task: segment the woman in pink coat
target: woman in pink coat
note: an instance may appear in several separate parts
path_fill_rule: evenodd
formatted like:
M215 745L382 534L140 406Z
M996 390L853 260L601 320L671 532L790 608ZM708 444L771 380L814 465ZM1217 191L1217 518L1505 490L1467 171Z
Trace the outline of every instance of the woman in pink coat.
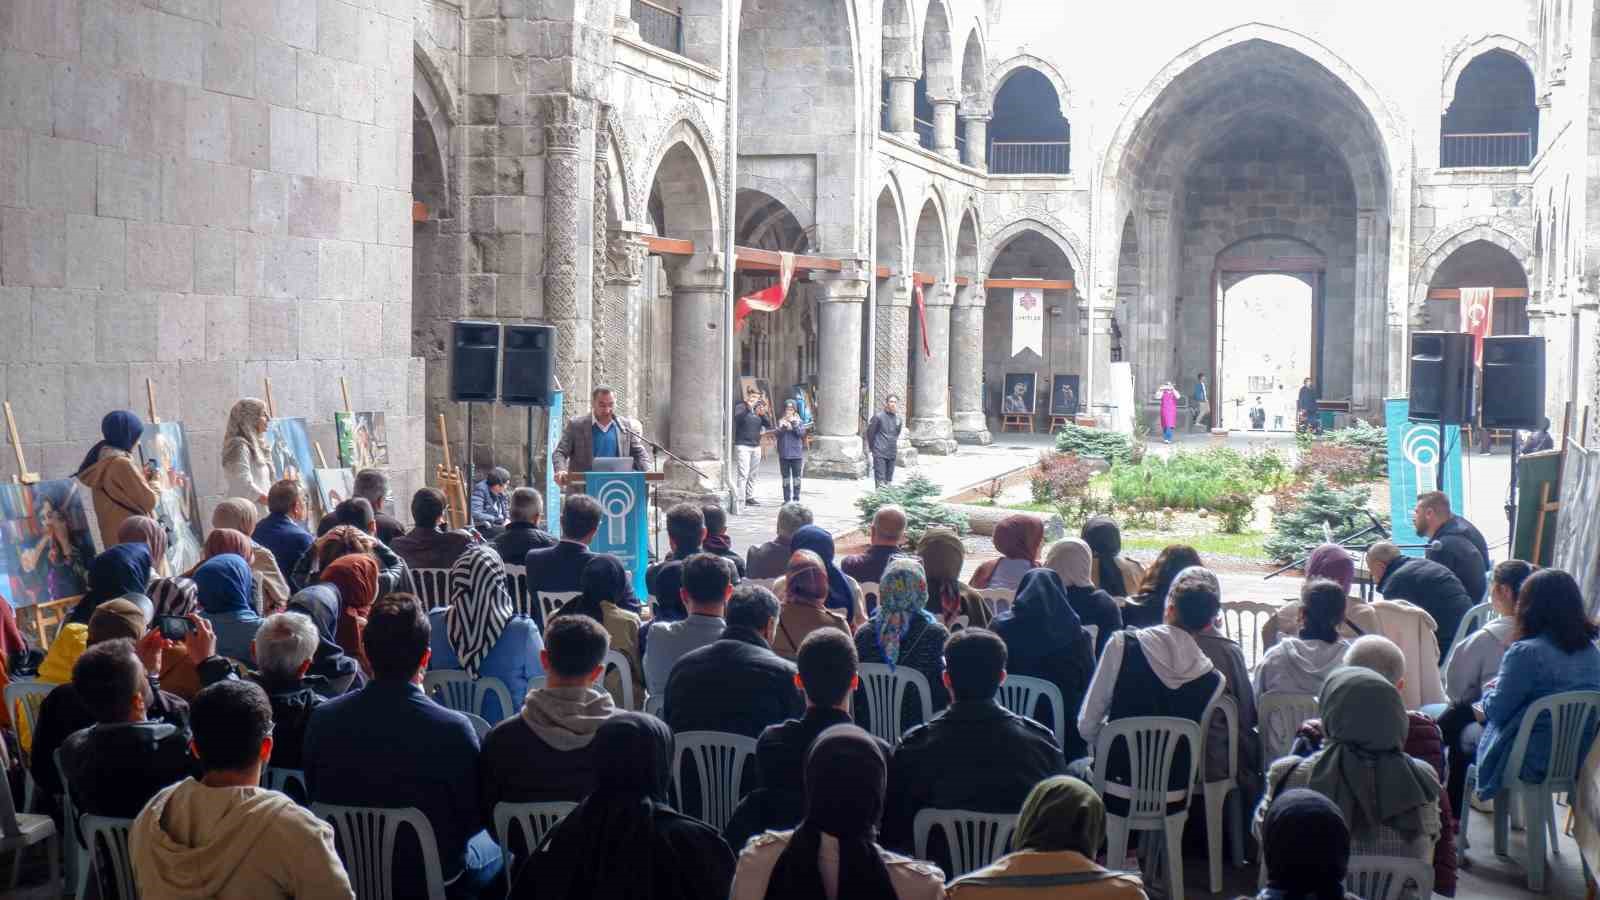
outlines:
M1160 421L1163 433L1164 442L1170 444L1173 438L1173 433L1177 420L1177 392L1171 383L1167 382L1162 385L1158 392L1160 404Z

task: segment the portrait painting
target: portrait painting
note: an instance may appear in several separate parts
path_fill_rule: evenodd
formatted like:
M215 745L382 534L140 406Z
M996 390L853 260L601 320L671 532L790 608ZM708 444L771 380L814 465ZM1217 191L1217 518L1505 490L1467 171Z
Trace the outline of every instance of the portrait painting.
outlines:
M73 478L31 484L0 484L0 594L14 609L83 594L88 589L88 568L97 551L88 516L89 490Z
M1050 415L1071 417L1076 416L1080 407L1080 375L1058 373L1053 375L1050 402Z
M335 414L335 420L339 462L341 466L355 469L388 466L389 460L385 416L383 412L342 412Z
M182 424L174 422L147 424L139 443L139 452L147 471L153 472L160 495L154 517L163 525L168 537L165 571L171 573L187 572L202 559L203 522L191 467L188 441Z
M351 498L354 494L354 471L348 468L331 469L316 469L316 491L320 514L325 515L330 513L343 501Z
M1002 399L1002 413L1010 415L1019 414L1033 414L1036 409L1036 373L1009 373L1005 375Z
M305 420L301 418L276 418L271 420L262 441L266 444L274 481L285 479L301 481L309 496L317 497L315 458Z

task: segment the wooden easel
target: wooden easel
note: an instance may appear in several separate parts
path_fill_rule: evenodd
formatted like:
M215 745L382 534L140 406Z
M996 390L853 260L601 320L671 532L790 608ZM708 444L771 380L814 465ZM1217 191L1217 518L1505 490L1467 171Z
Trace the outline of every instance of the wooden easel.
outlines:
M1007 413L1002 415L1002 433L1009 431L1025 431L1029 433L1034 433L1034 416L1030 414Z
M28 470L12 407L8 399L3 406L7 429L13 446L17 465L17 474L13 476L13 483L26 484L37 484L41 479L39 474Z
M447 511L452 528L459 529L466 528L470 521L470 515L464 478L459 467L453 465L450 452L450 445L445 416L441 413L438 417L438 425L444 459L442 464L436 466L436 480L439 488L445 493L447 500Z
M1561 506L1560 500L1550 501L1550 482L1545 482L1541 484L1540 495L1540 504L1538 508L1538 519L1536 523L1531 552L1531 559L1536 561L1541 558L1542 544L1544 538L1546 515L1552 512L1558 512Z
M160 424L161 421L156 411L156 404L153 383L153 379L146 377L147 408L149 421L154 424Z
M1050 418L1049 433L1054 434L1060 429L1073 424L1072 417L1052 415Z
M265 401L267 408L269 418L276 418L275 408L270 377L264 378Z

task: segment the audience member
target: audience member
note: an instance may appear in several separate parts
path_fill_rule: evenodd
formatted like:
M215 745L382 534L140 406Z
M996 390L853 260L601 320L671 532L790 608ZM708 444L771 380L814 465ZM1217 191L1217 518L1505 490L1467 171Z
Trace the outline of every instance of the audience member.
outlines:
M1014 851L984 868L956 880L947 888L950 900L1003 900L1027 897L1047 897L1065 900L1147 900L1138 874L1108 870L1095 864L1105 833L1105 805L1089 784L1069 776L1052 776L1035 786L1024 801L1011 841Z
M501 852L487 833L478 802L479 740L469 719L430 700L419 687L429 662L430 624L419 600L411 594L394 594L373 605L364 636L375 678L362 689L321 704L313 713L304 740L306 785L312 802L357 806L418 808L429 821L436 840L444 880L451 884L451 896L476 897L501 873ZM419 857L402 842L393 873L396 884L422 884Z
M649 636L654 627L667 622L681 622L689 616L682 587L683 562L671 561L657 570L649 620L642 623L639 635L639 652L642 661L647 655Z
M1206 628L1190 633L1199 648L1224 678L1224 691L1235 703L1237 731L1237 764L1233 770L1243 796L1254 799L1260 795L1264 762L1259 719L1250 671L1239 644L1218 630L1215 618ZM1230 770L1225 740L1219 738L1218 730L1226 727L1219 718L1213 722L1213 730L1207 737L1204 774L1208 782L1225 778ZM1199 575L1200 582L1217 592L1220 600L1220 584L1207 569L1208 578Z
M1067 538L1055 544L1047 556L1045 565L1057 574L1063 584L1067 601L1083 624L1095 626L1098 630L1093 651L1097 657L1114 631L1122 630L1123 624L1121 609L1111 594L1093 585L1093 554L1088 544L1080 538Z
M793 535L799 528L812 523L813 517L811 510L797 501L785 502L779 509L776 518L776 534L774 540L749 548L746 555L746 575L751 578L772 579L784 575L792 550L789 544Z
M149 548L152 561L152 574L156 576L164 576L169 574L167 563L168 538L165 528L155 519L149 516L138 515L125 518L117 529L115 542L107 546L130 543L142 543Z
M388 477L381 469L367 468L357 472L354 481L352 498L341 503L334 512L323 516L318 525L316 532L319 537L337 525L344 524L356 525L374 536L386 547L406 532L405 525L385 512L388 501ZM360 500L365 504L370 515L370 523L364 526L350 520L351 512L342 508L354 500Z
M68 615L67 622L86 625L98 604L129 594L144 594L150 580L152 569L152 558L149 547L141 542L112 545L94 558L89 567L88 578L88 589Z
M310 620L316 628L318 639L310 668L307 673L307 683L322 696L330 698L361 688L366 681L359 662L352 656L346 654L336 639L340 616L341 597L338 587L324 583L310 586L294 595L286 611L304 616Z
M1027 795L1040 780L1066 772L1066 762L1051 730L1035 721L1013 714L995 702L996 692L1006 676L1006 645L995 633L970 627L951 637L943 650L946 667L941 679L952 700L948 709L928 723L905 732L890 765L887 806L882 820L885 846L908 853L913 848L913 821L920 810L930 808L1009 813L1020 808Z
M595 774L594 790L550 832L545 841L518 872L510 900L590 900L594 898L650 897L654 900L703 900L728 896L734 870L734 857L721 836L710 826L673 810L668 801L674 760L672 732L662 721L646 714L619 711L599 727L589 747Z
M727 532L727 514L719 504L709 504L702 507L702 512L705 528L705 536L702 542L703 550L726 559L734 565L738 579L745 577L746 567L744 559L732 549L732 541Z
M1301 599L1299 637L1285 638L1266 652L1257 669L1255 687L1257 698L1276 693L1318 695L1327 675L1342 664L1349 643L1339 636L1339 626L1345 621L1346 593L1337 583L1327 579L1313 578L1303 584L1300 594Z
M841 571L859 583L877 583L891 560L904 554L902 548L907 522L904 510L896 505L890 504L879 507L872 517L869 530L870 543L865 552L844 557L839 564Z
M407 592L411 586L409 570L404 561L387 545L373 537L371 530L375 521L365 500L357 498L340 504L336 514L348 518L349 522L339 522L320 536L296 566L296 571L291 577L293 584L303 587L317 582L326 568L339 558L350 555L364 555L372 558L378 571L374 596L381 597L396 592Z
M268 764L277 768L304 769L302 752L305 734L313 712L325 701L325 696L316 689L322 679L310 674L319 641L317 627L307 616L296 612L283 612L267 617L261 624L252 646L257 665L250 678L266 693L271 710L271 734L273 741ZM206 639L202 635L195 639L202 642Z
M1447 791L1451 806L1458 816L1462 808L1466 771L1473 760L1483 729L1471 708L1481 699L1488 684L1497 676L1503 655L1515 640L1517 599L1521 586L1534 569L1529 563L1519 560L1505 560L1493 569L1490 591L1494 610L1499 617L1479 627L1458 644L1446 663L1443 674L1450 706L1438 719L1449 761Z
M1487 587L1486 574L1492 567L1486 541L1477 528L1467 520L1453 513L1448 495L1441 491L1429 491L1418 495L1413 512L1413 525L1417 533L1430 542L1424 557L1448 568L1459 580L1474 605L1485 600Z
M158 627L162 618L187 620L199 611L199 594L197 584L190 577L154 578L147 591L153 607L150 627ZM191 659L184 644L176 643L165 649L159 675L160 683L164 689L190 702L202 687L197 665L201 660Z
M595 499L585 494L569 494L563 497L561 513L561 538L554 546L530 550L525 557L528 596L536 603L540 593L571 593L581 591L581 574L596 555L588 548L598 531L602 510Z
M509 522L505 529L491 543L507 565L523 565L529 551L556 546L558 539L540 527L544 508L544 499L539 491L531 487L518 487L511 492L508 510Z
M1338 544L1326 543L1311 551L1305 567L1305 579L1309 580L1318 578L1331 580L1338 584L1346 596L1344 619L1338 625L1338 633L1341 638L1349 640L1368 634L1382 634L1382 626L1374 606L1361 597L1351 594L1356 562L1348 549ZM1263 626L1262 635L1263 646L1269 648L1275 645L1283 634L1297 634L1301 627L1301 602L1297 597L1280 606L1276 614Z
M706 533L703 508L690 503L679 503L667 511L666 528L670 552L666 558L649 566L646 573L646 589L653 595L659 595L655 588L656 577L661 568L674 562L681 562L700 552Z
M1141 564L1121 554L1121 537L1120 530L1114 521L1107 517L1097 516L1089 519L1081 529L1080 536L1090 547L1093 554L1092 582L1095 587L1104 590L1114 598L1120 600L1136 592L1144 576L1144 569Z
M254 502L241 498L224 499L213 511L212 520L213 535L222 530L233 529L248 540L240 555L249 565L253 575L253 608L260 613L267 614L282 610L292 591L271 550L257 542L254 537L260 508ZM206 557L212 555L208 536Z
M960 537L949 528L935 527L926 530L918 546L918 557L923 565L929 588L930 603L937 621L952 633L966 627L989 628L994 617L994 607L974 589L959 579L965 560L965 547Z
M834 562L835 552L835 542L832 534L816 525L808 524L796 530L790 541L792 551L808 550L816 554L823 564L828 575L829 593L824 606L845 615L853 629L858 628L866 620L865 601L859 583L845 575ZM775 585L775 590L782 590L781 585Z
M1052 569L1040 567L1023 574L1011 609L996 618L993 629L1006 643L1008 674L1044 679L1060 689L1064 709L1049 712L1062 717L1064 724L1063 751L1068 759L1077 759L1090 754L1073 721L1086 692L1095 667L1094 645L1069 602L1060 578ZM1041 722L1054 721L1036 708L1032 717Z
M193 576L197 589L201 615L211 623L217 632L218 654L248 665L253 663L250 646L262 619L251 605L252 574L245 560L234 553L224 553L207 560L196 569Z
M402 558L410 569L450 569L474 541L466 532L449 529L445 516L447 501L444 492L436 488L424 487L415 492L411 502L411 510L414 526L412 530L396 538L390 545L392 550Z
M1265 886L1255 900L1359 900L1343 888L1351 847L1350 831L1339 807L1316 791L1301 788L1283 792L1265 813L1261 829L1262 852L1264 858Z
M689 731L715 731L757 738L767 726L801 715L804 708L795 680L796 667L770 650L780 610L776 598L765 587L750 585L734 589L726 605L725 628L715 642L683 653L672 667L666 683L662 717L676 734ZM698 557L690 560L691 570Z
M470 526L489 538L494 536L509 522L508 499L506 494L510 480L510 472L503 467L495 466L489 470L484 479L474 485L470 496Z
M944 649L950 633L926 610L928 595L926 579L919 563L915 559L901 558L892 562L879 581L879 603L871 618L855 632L854 638L861 663L886 664L892 668L905 666L922 674L930 687L932 712L940 712L950 702L947 694L938 689L944 672ZM908 690L900 714L901 730L921 723L921 705L913 690Z
M848 637L850 633L849 623L842 614L825 606L828 591L827 572L820 558L812 551L800 550L793 554L784 579L784 594L773 646L774 651L787 660L794 660L802 643L809 634L819 629L832 627Z
M651 625L649 642L644 650L643 665L647 687L651 694L665 694L668 678L681 657L692 650L709 645L721 637L726 626L723 618L725 605L732 594L731 569L711 554L698 554L680 563L682 583L679 596L686 609L685 617L676 621L658 621Z
M535 621L516 612L500 557L486 545L476 544L461 555L450 569L450 607L430 611L430 670L465 672L471 679L497 678L515 699L525 696L531 680L544 674L538 658L543 646ZM512 714L514 709L500 709L500 700L491 694L482 705L482 714L488 721L498 722Z
M974 588L1015 590L1023 574L1039 565L1039 555L1044 539L1043 521L1038 517L1030 514L1013 514L1001 519L995 526L992 541L1002 557L984 562L975 571L970 583Z
M154 514L161 499L153 469L143 467L134 459L133 452L145 429L143 421L132 411L116 410L104 415L101 423L102 439L91 447L73 476L90 489L102 546L115 546L121 523L129 516L149 516Z
M633 578L618 558L610 554L600 554L588 562L580 577L581 594L559 609L559 615L583 615L601 624L608 634L610 648L623 656L628 661L634 708L641 708L646 694L644 670L639 648L640 617L628 608L639 606L633 595ZM620 709L624 708L622 674L619 669L605 674L604 686Z
M252 538L272 554L281 573L291 576L300 560L311 546L315 538L303 524L309 516L305 492L299 481L284 479L275 483L269 491L267 502L268 515L257 523Z
M159 791L139 813L129 833L129 852L138 889L146 897L231 900L250 900L265 896L295 898L355 898L336 849L332 827L284 794L259 787L263 767L274 757L276 738L275 709L261 688L248 682L230 681L206 687L194 702L192 748L204 772Z
M1403 556L1395 544L1386 541L1373 544L1367 551L1367 566L1374 584L1385 600L1404 600L1427 612L1435 623L1438 648L1437 661L1442 662L1447 655L1462 617L1475 602L1450 569L1434 561Z
M371 679L373 671L364 646L364 630L371 610L379 595L377 586L380 575L377 562L370 555L354 554L339 557L321 571L321 581L336 588L340 597L339 617L336 634L336 643L357 662L364 677Z
M1129 628L1144 628L1159 625L1164 621L1168 596L1173 582L1181 572L1189 568L1205 566L1198 552L1186 545L1169 545L1162 550L1140 581L1133 596L1128 597L1121 611L1125 626Z
M852 724L836 724L821 732L804 757L804 817L793 831L768 832L753 839L740 855L731 893L732 900L812 900L816 898L874 897L889 900L934 900L944 897L944 874L938 867L889 852L877 843L877 825L884 813L888 764L882 742Z

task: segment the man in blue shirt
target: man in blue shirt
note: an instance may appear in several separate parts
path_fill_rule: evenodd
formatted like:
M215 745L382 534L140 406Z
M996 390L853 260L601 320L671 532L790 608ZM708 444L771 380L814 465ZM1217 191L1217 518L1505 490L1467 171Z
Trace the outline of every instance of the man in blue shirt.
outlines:
M362 640L375 677L361 690L324 703L313 713L305 735L306 784L311 801L340 805L394 808L415 807L426 816L434 833L443 875L452 897L490 896L486 889L501 876L501 852L487 832L477 801L479 773L479 739L466 716L434 703L420 688L430 657L431 626L421 604L409 594L381 598L372 609ZM402 849L396 860L395 884L418 885L422 878L419 857Z
M306 498L300 482L284 478L269 489L267 503L269 515L257 523L251 537L273 554L280 571L286 575L294 571L297 563L313 542L313 535L301 524L307 517Z
M592 414L576 416L569 420L553 453L553 462L558 482L566 486L568 471L580 473L592 470L595 458L614 457L631 457L633 471L648 471L649 455L640 437L639 422L615 414L615 397L612 389L605 385L597 385L591 395Z

